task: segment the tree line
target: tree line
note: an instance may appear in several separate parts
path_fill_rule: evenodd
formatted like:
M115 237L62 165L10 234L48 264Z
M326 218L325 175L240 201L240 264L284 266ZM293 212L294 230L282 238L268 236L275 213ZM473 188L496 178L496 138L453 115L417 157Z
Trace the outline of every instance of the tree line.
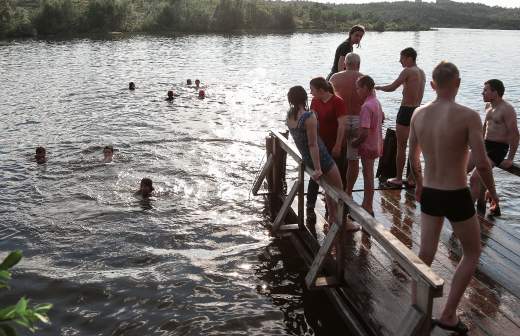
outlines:
M227 0L29 0L0 0L0 38L57 35L75 35L114 32L138 32L153 33L186 32L206 33L213 32L225 33L244 32L292 32L300 30L311 31L345 31L355 24L363 24L369 30L377 31L396 30L427 30L433 27L451 27L520 29L520 9L514 10L475 4L447 3L439 4L406 2L388 3L376 3L360 5L345 4L341 5L317 3L306 1Z

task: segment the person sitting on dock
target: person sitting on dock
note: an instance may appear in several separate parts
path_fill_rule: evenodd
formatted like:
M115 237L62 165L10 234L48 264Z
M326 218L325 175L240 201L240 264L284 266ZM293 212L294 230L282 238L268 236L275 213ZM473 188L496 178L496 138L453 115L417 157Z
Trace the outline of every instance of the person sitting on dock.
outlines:
M389 184L400 187L403 183L402 177L406 159L406 150L409 133L410 120L415 109L421 104L424 93L426 78L423 70L418 67L416 63L417 53L413 48L406 48L400 52L400 63L404 68L396 80L391 84L383 86L375 86L376 90L380 90L386 92L394 92L399 86L403 85L402 100L400 108L397 115L396 126L397 145L396 166L397 176L387 180ZM407 184L411 187L415 186L412 180L412 174L409 174Z
M114 151L113 146L109 145L108 145L104 147L103 151L104 157L103 162L106 163L111 163L113 159L113 155Z
M136 195L138 195L144 198L148 198L152 196L152 192L156 189L154 189L152 180L149 178L143 178L140 183L140 188L136 193Z
M357 148L352 146L352 141L358 137L359 133L359 115L361 108L362 102L357 93L356 86L357 79L363 75L359 72L360 64L360 56L355 53L348 53L345 58L346 70L336 73L330 78L330 82L334 88L337 95L342 98L346 106L346 125L345 129L347 169L346 176L346 191L347 195L352 196L352 191L357 179L359 172L359 158Z
M44 147L40 146L39 145L36 149L35 154L35 159L38 164L42 164L46 163L47 160L46 155L46 150Z
M338 168L323 142L318 135L318 122L314 113L308 109L308 100L306 90L301 86L294 86L289 91L287 96L290 108L287 114L286 121L287 125L297 147L302 156L305 165L314 170L312 178L317 181L322 178L329 184L339 190L342 190L342 183ZM333 223L337 207L335 201L326 194L326 201L329 211L327 221ZM357 231L361 228L348 220L345 230L352 232Z
M170 89L167 93L167 98L165 98L165 101L170 101L170 102L174 100L174 92L171 90Z
M519 133L517 123L517 115L512 105L503 99L505 88L503 82L497 79L492 79L484 83L484 88L482 93L484 102L486 102L486 115L484 123L484 134L485 146L488 158L492 167L497 166L504 169L510 169L519 144ZM473 155L469 159L468 171L473 171L470 179L470 183L473 199L477 201L477 208L481 211L485 212L486 206L483 187L475 167ZM497 206L490 209L490 214L496 216L500 216L500 208Z
M129 85L129 90L133 91L134 89L135 91L135 83L134 82L130 82Z
M358 148L358 152L362 162L363 175L364 181L364 194L362 206L365 210L373 216L374 176L374 160L382 156L383 148L382 125L384 114L381 105L376 96L374 89L375 84L373 79L369 76L363 75L356 81L357 93L363 103L360 113L360 126L358 138L352 141L352 145Z
M337 166L344 186L344 181L346 173L345 158L343 151L344 130L346 122L346 108L343 99L335 95L333 87L322 77L318 77L310 80L310 90L313 97L310 108L315 113L319 126L318 133L319 137L325 145L329 154L331 154ZM310 222L314 222L316 218L314 210L319 190L319 185L311 178L308 183L307 196L307 217Z
M438 320L434 320L434 324L444 329L465 334L468 329L459 319L456 314L458 305L476 269L480 254L480 228L467 182L466 168L468 163L469 150L471 146L474 160L478 172L488 190L492 202L498 204L499 200L495 190L491 167L486 156L482 132L482 124L478 113L454 102L461 82L458 68L450 62L440 62L433 71L431 84L437 95L435 100L417 109L411 119L410 144L410 160L416 184L415 198L421 205L421 239L419 257L430 267L436 253L444 218L450 221L454 234L460 241L462 247L463 255L456 269L446 303ZM420 156L422 150L424 160L424 181L422 176ZM415 302L416 285L413 285L413 301Z

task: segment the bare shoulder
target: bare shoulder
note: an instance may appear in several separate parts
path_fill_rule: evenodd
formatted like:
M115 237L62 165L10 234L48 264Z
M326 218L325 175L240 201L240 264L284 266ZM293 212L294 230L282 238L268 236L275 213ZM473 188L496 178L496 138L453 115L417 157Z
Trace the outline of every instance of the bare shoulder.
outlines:
M505 114L512 114L516 116L516 112L513 106L508 102L504 100L500 107L500 110Z
M431 108L432 103L430 102L417 108L413 113L411 120L411 123L412 127L417 122L421 122L419 121L423 119L423 117Z
M461 116L461 118L467 121L469 126L470 125L474 125L476 123L480 125L481 123L481 118L478 112L466 106L455 103L454 106L454 110L455 108L457 114Z

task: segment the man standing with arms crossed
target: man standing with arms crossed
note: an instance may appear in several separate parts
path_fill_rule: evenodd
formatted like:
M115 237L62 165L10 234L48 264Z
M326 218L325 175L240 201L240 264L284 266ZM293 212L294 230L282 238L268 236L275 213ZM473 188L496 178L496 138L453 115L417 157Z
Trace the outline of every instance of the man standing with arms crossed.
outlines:
M334 88L336 94L342 98L346 106L346 126L345 130L346 138L346 154L347 162L346 191L347 195L352 196L353 187L357 179L359 172L359 159L357 147L352 146L352 141L358 138L359 134L359 116L361 109L362 101L357 92L356 87L356 81L363 75L359 72L360 64L360 55L353 53L348 53L345 58L346 70L336 73L330 78L330 82Z
M474 111L455 102L460 84L459 71L453 63L441 62L433 71L432 88L438 93L435 100L416 110L411 122L410 141L410 158L413 172L416 182L416 199L421 203L421 240L419 256L427 265L431 265L436 253L444 218L450 221L454 233L461 242L463 255L456 269L446 303L439 319L433 322L439 327L465 334L467 328L457 317L456 310L462 296L476 269L480 254L480 228L467 182L466 170L469 156L468 146L471 147L477 170L488 191L493 204L498 204L491 168L485 152L480 116ZM424 172L424 181L421 172L420 153L423 153L425 165Z
M396 166L397 176L393 178L386 181L395 186L401 186L403 182L402 177L406 159L406 148L408 140L410 127L410 122L412 115L415 110L421 103L423 98L426 78L423 70L418 67L416 63L417 53L413 48L406 48L400 52L400 63L404 68L396 80L391 84L383 86L376 86L375 89L387 92L394 92L399 86L403 85L403 97L399 111L397 115L396 126L397 145ZM409 186L413 186L410 173L408 177L408 182Z
M517 125L517 116L513 106L502 98L504 94L505 90L504 84L499 79L492 79L485 82L482 94L484 102L486 102L486 115L483 129L484 129L485 148L492 167L497 166L504 169L509 169L512 165L519 143L519 133ZM470 182L473 199L477 200L477 209L485 211L484 191L477 172L473 171ZM500 207L490 208L490 215L500 216ZM468 168L469 171L473 170L475 166L471 155Z

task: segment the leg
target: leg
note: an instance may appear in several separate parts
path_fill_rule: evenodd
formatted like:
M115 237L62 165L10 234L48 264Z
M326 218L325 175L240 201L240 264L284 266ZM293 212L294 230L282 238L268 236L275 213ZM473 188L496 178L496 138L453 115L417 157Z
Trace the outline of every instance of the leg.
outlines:
M347 195L352 196L352 191L357 179L359 172L359 160L348 160L347 175L347 182L346 191Z
M327 172L323 177L327 183L341 191L342 189L341 180L338 169L334 164L334 167ZM336 203L333 199L326 195L326 200L329 211L329 218L326 218L329 223L334 222L337 211ZM359 227L348 221L345 229L349 231L354 231L360 228Z
M334 160L338 168L338 169L342 183L342 190L344 190L347 184L346 173L347 169L346 154L343 150L339 158L334 158Z
M453 231L460 241L462 246L463 255L456 269L452 282L451 287L446 304L439 320L444 324L449 325L455 325L458 321L456 314L456 310L461 298L471 279L476 269L479 260L481 247L480 242L480 227L476 215L473 215L472 217L464 221L452 223Z
M397 171L396 177L398 180L402 180L403 172L405 164L406 158L406 151L407 143L409 135L409 126L405 126L398 124L396 124L397 147L396 164L396 173Z
M319 186L311 177L309 180L307 191L307 201L306 205L307 209L311 209L314 210L319 191Z
M373 214L373 206L374 184L374 159L362 159L362 165L364 184L364 195L363 199L362 206L365 210L371 214Z
M444 217L431 216L421 212L421 229L420 246L419 257L426 265L431 266L438 247L439 238L443 223ZM416 300L416 283L414 280L412 283L412 303L415 304Z

